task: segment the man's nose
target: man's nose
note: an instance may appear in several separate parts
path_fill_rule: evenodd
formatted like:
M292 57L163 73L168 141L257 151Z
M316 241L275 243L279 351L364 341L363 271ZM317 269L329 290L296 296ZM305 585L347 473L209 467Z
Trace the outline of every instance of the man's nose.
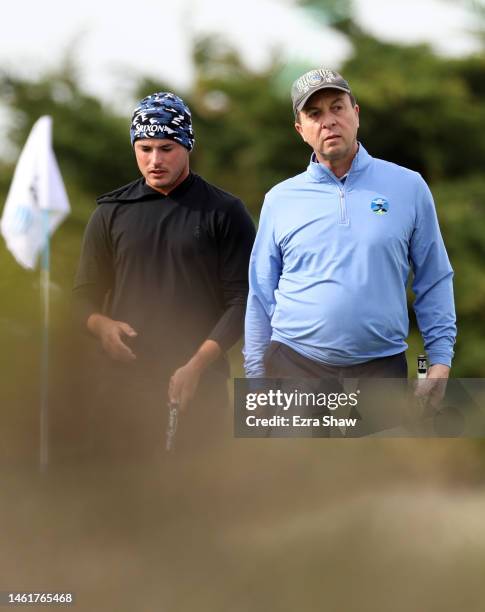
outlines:
M151 163L154 165L158 165L162 163L163 159L163 151L158 150L154 149L151 154Z
M326 128L333 127L336 123L336 119L333 113L329 112L327 112L322 114L321 121L321 126L322 128Z

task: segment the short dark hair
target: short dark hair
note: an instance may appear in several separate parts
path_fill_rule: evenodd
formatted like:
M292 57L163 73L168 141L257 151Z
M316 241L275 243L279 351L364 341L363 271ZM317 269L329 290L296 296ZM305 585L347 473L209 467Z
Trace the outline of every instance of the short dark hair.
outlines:
M351 104L352 107L355 107L357 103L356 100L356 99L353 94L346 93L348 94L345 94L349 97ZM300 115L301 111L298 111L295 118L296 122L300 123Z

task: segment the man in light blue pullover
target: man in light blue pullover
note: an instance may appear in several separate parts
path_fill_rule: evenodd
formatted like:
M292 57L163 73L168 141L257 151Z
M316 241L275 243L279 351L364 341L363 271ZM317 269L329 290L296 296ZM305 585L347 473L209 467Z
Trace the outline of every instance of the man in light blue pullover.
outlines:
M359 108L346 81L335 71L316 69L305 74L292 85L292 96L296 130L314 151L306 171L277 185L266 195L249 269L250 288L246 315L245 364L247 377L408 377L405 354L409 323L406 298L407 279L411 268L414 275L415 311L430 363L428 374L431 386L449 375L456 333L452 280L453 274L442 239L430 190L418 173L389 162L371 157L357 139Z

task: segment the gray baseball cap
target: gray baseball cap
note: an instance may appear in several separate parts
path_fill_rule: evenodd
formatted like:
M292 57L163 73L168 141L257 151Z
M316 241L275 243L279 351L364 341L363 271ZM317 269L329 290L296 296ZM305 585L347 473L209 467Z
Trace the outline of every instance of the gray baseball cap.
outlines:
M338 73L334 71L321 68L310 70L310 71L299 77L293 84L291 90L291 95L293 104L293 108L295 115L302 110L307 101L314 93L323 89L338 89L352 95L350 87L347 81Z

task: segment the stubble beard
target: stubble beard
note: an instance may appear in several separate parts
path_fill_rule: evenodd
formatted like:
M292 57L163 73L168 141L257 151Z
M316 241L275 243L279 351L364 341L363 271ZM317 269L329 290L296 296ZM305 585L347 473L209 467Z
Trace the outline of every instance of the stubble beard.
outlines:
M354 148L356 152L356 144L357 142L355 138L349 146L342 142L341 146L337 146L335 149L331 148L327 151L325 151L323 141L318 154L324 161L332 162L344 160L348 158L353 157Z
M163 177L157 178L153 181L149 174L145 177L145 181L148 186L157 191L168 192L181 182L180 179L184 173L186 168L183 166L178 173L167 171Z

